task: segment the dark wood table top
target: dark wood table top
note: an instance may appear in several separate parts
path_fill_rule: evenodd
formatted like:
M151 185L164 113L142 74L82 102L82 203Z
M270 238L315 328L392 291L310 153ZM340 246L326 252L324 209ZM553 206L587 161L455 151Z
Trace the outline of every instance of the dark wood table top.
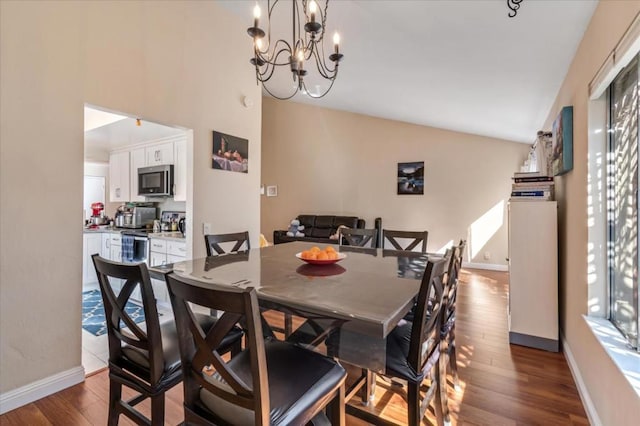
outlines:
M419 289L420 281L427 262L427 255L372 249L367 250L335 246L336 250L346 254L346 258L332 265L310 265L298 259L295 254L315 246L311 243L293 242L260 249L254 249L244 252L184 261L173 265L173 271L177 274L196 280L204 286L209 284L256 288L260 301L275 305L280 305L293 311L346 320L344 327L354 332L384 339L411 307Z

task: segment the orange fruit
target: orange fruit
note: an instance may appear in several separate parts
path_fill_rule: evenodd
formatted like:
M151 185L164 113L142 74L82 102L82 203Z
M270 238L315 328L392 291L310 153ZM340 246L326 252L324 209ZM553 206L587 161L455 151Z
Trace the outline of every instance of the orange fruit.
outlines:
M327 255L329 260L334 260L338 259L338 256L336 252L334 251L327 251Z
M319 247L315 246L314 246L308 251L313 252L315 252L316 253L321 251Z
M333 246L327 246L325 249L326 252L335 252L335 250Z
M321 251L317 253L316 259L319 260L328 260L329 258L327 252Z

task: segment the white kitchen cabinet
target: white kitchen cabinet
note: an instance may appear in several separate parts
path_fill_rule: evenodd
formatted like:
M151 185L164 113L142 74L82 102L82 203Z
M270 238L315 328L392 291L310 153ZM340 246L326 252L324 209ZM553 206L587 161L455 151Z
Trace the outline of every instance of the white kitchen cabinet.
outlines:
M183 257L167 255L168 247L175 242L157 238L150 238L150 247L149 266L155 266L164 265L172 261L181 261L186 259ZM152 279L151 282L154 290L154 294L157 301L165 305L169 305L170 303L167 286L165 280L160 280ZM177 242L178 245L186 245L182 242Z
M109 259L113 261L120 262L122 262L122 250L121 245L114 245L112 240L110 250L110 255Z
M130 151L130 197L130 201L145 201L145 196L138 196L138 169L147 166L146 159L146 152L145 148L138 148Z
M161 266L166 264L167 262L167 254L163 253L150 252L149 266Z
M105 258L106 259L110 259L110 234L108 233L102 233L101 236L101 248L100 253L101 257Z
M170 164L174 163L174 142L165 142L147 146L145 148L146 162L147 166L152 166Z
M109 172L109 196L111 202L124 202L129 201L130 193L130 166L129 151L110 153Z
M558 281L557 238L557 203L553 201L517 201L509 203L509 300L509 339L511 343L557 352L559 348Z
M186 256L186 242L169 240L167 242L167 255L179 256L183 258L183 261ZM173 262L168 262L171 263Z
M186 201L187 197L187 142L185 138L181 140L175 141L174 146L175 157L174 168L174 201Z
M97 277L91 256L96 253L101 254L102 238L102 233L85 233L83 236L83 286L97 282Z
M167 263L170 264L184 261L187 259L183 256L180 256L167 254Z

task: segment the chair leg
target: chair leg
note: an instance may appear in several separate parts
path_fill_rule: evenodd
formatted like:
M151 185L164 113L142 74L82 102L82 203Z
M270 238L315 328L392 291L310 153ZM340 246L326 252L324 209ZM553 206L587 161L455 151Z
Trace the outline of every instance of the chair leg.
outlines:
M292 335L293 329L293 322L292 315L288 313L284 313L284 329L285 339Z
M361 397L363 405L368 406L370 402L374 399L376 378L376 374L371 371L366 369L362 369L361 377L365 377L365 382L362 388L362 393Z
M327 406L327 415L330 421L332 426L345 426L345 387L344 383L343 383L332 400Z
M408 426L417 426L421 424L420 390L420 385L413 383L408 383L407 392L408 421Z
M455 328L451 328L450 335L448 341L449 368L451 369L452 378L455 390L458 391L460 390L459 382L459 378L457 368L456 348L455 341Z
M436 399L434 403L436 409L436 413L438 425L449 425L451 424L448 406L447 385L447 380L446 376L447 368L447 360L445 356L441 356L438 361L436 375L437 382Z
M154 425L164 425L165 401L165 396L163 392L162 394L152 397L151 398L151 423Z
M110 382L109 399L108 426L117 426L120 412L119 405L121 400L122 388L122 384L116 382L112 380Z

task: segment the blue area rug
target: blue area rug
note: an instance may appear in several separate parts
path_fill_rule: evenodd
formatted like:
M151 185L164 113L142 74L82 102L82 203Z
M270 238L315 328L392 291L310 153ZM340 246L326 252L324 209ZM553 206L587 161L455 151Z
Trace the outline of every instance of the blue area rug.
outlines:
M99 290L91 290L82 293L82 307L83 313L82 328L96 336L104 335L107 331L103 303L101 294ZM145 322L144 311L142 306L132 303L130 300L125 307L125 312L137 323Z

